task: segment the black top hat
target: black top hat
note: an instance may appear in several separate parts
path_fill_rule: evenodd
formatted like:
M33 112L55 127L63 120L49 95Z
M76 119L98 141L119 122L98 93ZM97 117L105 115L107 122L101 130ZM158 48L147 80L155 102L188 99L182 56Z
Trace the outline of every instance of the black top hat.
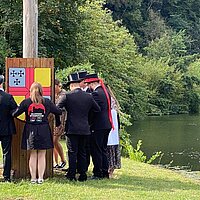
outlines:
M84 80L87 74L87 71L82 71L78 72L79 79L81 79L81 81Z
M95 72L94 74L90 74L86 75L84 82L85 80L85 84L86 83L99 82L100 79L99 79L97 74Z
M77 83L81 81L79 78L78 73L73 73L69 75L68 78L68 82L66 84L67 86L71 84L72 83Z
M2 75L0 75L0 83L1 85L4 81L4 76Z

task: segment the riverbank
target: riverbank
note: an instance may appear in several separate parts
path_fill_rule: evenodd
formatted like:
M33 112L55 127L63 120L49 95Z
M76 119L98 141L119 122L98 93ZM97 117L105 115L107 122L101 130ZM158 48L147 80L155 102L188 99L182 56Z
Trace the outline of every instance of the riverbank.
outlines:
M173 171L182 175L188 178L193 179L199 181L200 181L200 171L195 171L181 170L173 170Z
M56 176L52 179L47 180L41 185L32 185L27 181L21 181L14 183L0 183L0 199L4 199L36 200L47 199L49 200L54 199L58 200L62 199L79 200L86 200L94 199L103 200L107 199L112 200L125 200L129 199L134 200L161 200L180 200L195 200L199 199L200 193L200 181L187 178L180 174L172 171L155 166L137 162L123 158L122 161L122 169L116 171L114 178L109 180L101 180L97 181L91 180L83 183L79 182L70 182L65 180L62 174L56 173Z

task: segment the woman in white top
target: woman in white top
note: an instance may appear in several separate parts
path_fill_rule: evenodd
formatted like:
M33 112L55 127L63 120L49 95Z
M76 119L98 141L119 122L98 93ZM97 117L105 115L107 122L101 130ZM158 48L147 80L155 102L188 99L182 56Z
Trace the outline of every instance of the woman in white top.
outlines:
M111 87L108 87L111 97L111 111L114 127L115 128L111 130L109 134L107 146L107 152L109 168L109 178L112 178L113 173L115 169L120 169L121 167L121 155L119 141L119 133L120 125L118 112L119 110L119 105L113 93L110 88Z

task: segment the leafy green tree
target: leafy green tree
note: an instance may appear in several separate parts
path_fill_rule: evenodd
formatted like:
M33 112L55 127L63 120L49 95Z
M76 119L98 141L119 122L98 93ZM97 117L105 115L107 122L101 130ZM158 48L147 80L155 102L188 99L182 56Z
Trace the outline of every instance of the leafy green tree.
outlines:
M186 36L184 31L181 31L177 33L171 30L167 30L169 31L164 33L163 34L151 41L151 43L146 47L144 49L148 57L153 59L162 60L163 62L167 62L170 66L175 65L176 65L176 69L180 69L184 71L185 71L188 65L187 62L189 59L191 57L190 63L194 60L195 56L196 55L188 56L187 51L186 42L188 38Z
M88 63L84 63L86 64L81 64L66 68L62 69L58 69L56 72L56 78L60 80L63 84L65 88L65 83L67 83L68 79L67 81L67 76L71 74L72 73L78 72L81 71L87 71L89 73L94 73L94 69L92 69L92 64ZM65 89L67 89L66 87Z
M76 34L78 30L81 19L79 14L78 7L84 3L84 0L70 0L66 1L62 0L38 0L39 20L39 57L55 57L56 68L63 68L77 63L77 57L78 51L76 39ZM22 23L23 18L22 14L23 0L2 0L0 7L0 34L4 37L12 52L18 57L22 57L23 35L22 27Z
M107 0L105 6L107 8L112 11L113 20L118 21L116 20L121 21L121 22L129 31L134 37L137 43L141 43L142 40L143 42L142 36L142 32L140 28L141 26L142 28L143 21L143 17L141 12L141 8L142 0L122 0L124 1L118 0Z
M66 1L62 0L41 0L39 4L39 47L40 47L39 51L40 56L51 57L55 58L56 67L60 69L68 67L78 63L79 61L77 60L78 56L77 38L77 34L79 31L79 26L81 22L81 17L77 8L84 3L84 0L70 0Z
M145 111L147 96L146 88L142 86L144 86L143 80L139 76L139 74L137 66L140 61L140 57L137 52L137 46L136 46L133 38L124 27L118 25L118 22L114 22L111 15L110 11L106 9L102 9L103 7L102 1L87 1L85 5L79 8L82 13L83 19L81 26L82 30L79 34L79 45L80 58L81 62L86 62L93 63L93 69L101 75L101 76L111 87L119 100L123 110L127 112L136 118L145 113Z
M200 60L198 58L196 61L190 64L186 73L185 74L184 79L187 84L185 84L185 89L186 91L184 96L184 100L187 102L188 102L191 112L195 113L199 112L200 94L200 67L199 69L200 64Z
M164 34L168 34L171 30L170 29L166 24L164 20L160 15L161 14L154 12L151 8L148 12L148 18L147 20L143 22L143 26L139 28L142 31L143 35L143 42L142 46L147 46L153 41L156 39L161 38Z
M5 59L6 57L10 57L15 56L12 52L7 43L5 38L4 37L0 35L0 74L5 74Z
M6 53L6 56L11 56L12 53L18 57L21 57L22 55L22 44L23 46L22 39L22 31L23 33L22 26L22 19L23 21L22 12L22 0L3 0L1 1L0 10L0 34L2 38L1 40L5 45L5 43L10 47L9 54ZM4 47L6 46L4 45L3 45Z
M162 15L165 19L168 25L177 31L184 30L186 30L186 34L191 37L189 41L188 39L188 43L187 45L190 53L199 53L200 39L199 40L200 31L199 26L200 28L200 24L199 20L200 16L199 9L200 5L200 1L191 0L187 0L183 1L179 0L165 1L163 0L162 6L160 11Z
M165 26L177 32L185 30L185 34L189 37L187 41L188 54L199 53L200 51L199 46L199 36L200 24L199 20L200 16L199 9L200 5L200 1L192 0L173 0L169 1L163 0L139 0L135 1L127 0L122 1L120 0L107 0L105 6L113 12L113 16L114 20L122 20L122 24L127 27L131 34L135 37L140 49L148 44L148 38L150 35L155 37L159 37L159 32L162 31L161 21L159 21L157 16L164 20ZM150 32L146 31L150 29Z
M162 38L157 38L150 43L148 47L144 48L145 51L148 58L153 59L159 60L169 66L169 70L167 70L166 76L158 81L160 81L158 90L158 94L151 99L151 103L155 104L161 108L165 108L171 106L175 104L181 105L185 105L189 107L189 111L194 112L194 106L191 105L195 102L197 98L195 93L190 86L190 79L186 78L185 72L187 73L189 65L195 61L198 55L187 55L187 49L186 44L187 38L184 31L179 31L181 32L176 33L172 31L168 31L168 33L163 34ZM153 98L153 103L152 101Z

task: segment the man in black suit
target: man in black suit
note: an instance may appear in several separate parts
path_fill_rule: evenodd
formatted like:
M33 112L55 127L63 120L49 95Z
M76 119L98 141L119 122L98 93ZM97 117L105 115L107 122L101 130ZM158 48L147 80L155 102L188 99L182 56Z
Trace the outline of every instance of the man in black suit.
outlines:
M90 111L99 112L100 108L91 95L81 90L79 83L81 81L78 76L78 73L75 73L68 76L68 84L70 88L71 92L69 92L58 102L57 106L60 108L65 108L67 112L67 117L65 131L66 129L67 140L68 152L69 164L69 168L67 173L66 178L70 180L76 180L75 176L76 174L77 162L80 166L78 167L80 175L78 180L83 181L87 180L86 169L86 151L85 147L87 139L87 137L91 134L88 120L88 116Z
M78 71L78 75L80 80L80 88L84 91L90 93L91 92L88 86L85 82L85 80L84 82L86 75L87 77L87 71L80 71L79 73Z
M93 171L93 175L92 179L107 178L109 178L108 169L107 148L108 135L112 127L111 106L111 102L110 104L111 99L110 95L107 90L102 81L98 78L97 74L88 74L85 79L85 83L88 83L89 87L93 92L92 93L93 97L95 100L99 105L102 111L98 113L94 113L92 126L91 127L92 132L91 137L91 151L92 159L94 166Z
M81 89L86 92L89 93L91 93L91 91L88 86L87 83L84 82L85 78L87 75L87 71L81 71L79 72L78 73L78 77L79 75L80 82L79 84ZM90 158L91 152L90 148L91 150L90 143L90 136L92 135L88 136L86 144L86 157L87 165L86 169L88 172L88 168L90 164ZM91 125L92 117L92 112L90 112L89 115L89 125ZM77 171L79 174L79 165L77 162Z
M4 170L3 173L4 181L6 181L10 182L11 164L11 150L12 134L15 134L16 132L13 116L12 118L12 111L14 111L17 107L17 105L14 99L11 94L6 93L3 89L3 83L4 79L3 75L0 75L0 139L2 148L3 156L3 166Z

